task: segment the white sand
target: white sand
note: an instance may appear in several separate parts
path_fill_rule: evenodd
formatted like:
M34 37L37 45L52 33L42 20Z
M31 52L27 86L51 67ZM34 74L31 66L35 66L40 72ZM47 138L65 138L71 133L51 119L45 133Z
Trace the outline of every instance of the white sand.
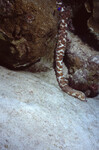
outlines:
M35 74L28 72L22 72L24 71L19 72L11 71L0 66L0 150L99 150L99 96L93 99L89 98L87 102L82 102L72 97L67 95L66 93L62 92L57 83L55 76L54 70L47 72L43 73Z

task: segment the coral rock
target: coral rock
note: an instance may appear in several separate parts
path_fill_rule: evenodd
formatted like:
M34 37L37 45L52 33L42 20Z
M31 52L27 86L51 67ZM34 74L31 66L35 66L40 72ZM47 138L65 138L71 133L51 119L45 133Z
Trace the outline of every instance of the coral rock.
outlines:
M11 1L7 0L0 0L0 64L5 64L5 65L15 69L26 66L30 64L34 63L41 58L47 55L49 59L53 58L53 52L55 48L56 41L57 27L57 19L58 21L56 10L56 5L55 0L51 1L47 0L36 0L32 1L24 0Z
M99 92L99 52L98 52L94 50L84 43L77 37L75 37L72 35L70 47L67 51L66 54L65 61L67 68L68 66L69 76L69 83L72 88L83 91L86 95L87 96L91 97L96 96Z

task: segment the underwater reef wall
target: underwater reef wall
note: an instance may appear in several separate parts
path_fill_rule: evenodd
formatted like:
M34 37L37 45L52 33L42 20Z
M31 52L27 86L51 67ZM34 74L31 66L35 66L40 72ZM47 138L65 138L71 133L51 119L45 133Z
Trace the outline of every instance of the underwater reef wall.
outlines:
M50 68L49 61L51 65L51 69L56 69L52 66L55 60L54 52L56 47L59 21L59 13L56 7L56 0L16 0L18 1L13 0L9 1L10 0L0 0L0 65L8 67L12 69L23 69L26 67L29 69L26 69L33 72L38 71L46 71L46 65L48 62L48 68ZM94 48L83 42L82 42L80 38L74 34L70 34L67 30L67 38L68 38L66 51L64 60L65 64L68 69L69 75L67 76L69 80L69 85L73 88L84 92L87 96L91 97L96 96L99 92L99 49L95 50ZM85 4L86 1L67 0L63 0L65 5L71 5L73 10L73 16L81 13L77 13L81 6ZM94 13L90 16L96 19L98 23L98 18L96 9L95 5L97 1L94 1ZM80 22L77 22L77 29L80 25L80 31L81 29ZM86 39L87 33L82 37ZM31 64L33 68L28 68ZM91 44L95 42L90 41ZM79 18L84 18L83 16ZM42 66L42 61L44 61ZM86 23L87 25L87 20ZM81 1L81 5L80 4Z

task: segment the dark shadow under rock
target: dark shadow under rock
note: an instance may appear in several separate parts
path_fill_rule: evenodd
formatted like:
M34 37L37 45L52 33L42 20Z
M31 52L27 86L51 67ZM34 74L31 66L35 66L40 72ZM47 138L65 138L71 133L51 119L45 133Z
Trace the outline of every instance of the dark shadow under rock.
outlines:
M99 51L99 32L98 34L99 30L99 1L97 0L63 0L65 5L70 5L72 7L73 13L73 24L75 29L74 34L79 36L83 42L87 43L91 48L92 46L95 50ZM90 14L88 10L88 9L90 9ZM87 7L89 6L90 8Z

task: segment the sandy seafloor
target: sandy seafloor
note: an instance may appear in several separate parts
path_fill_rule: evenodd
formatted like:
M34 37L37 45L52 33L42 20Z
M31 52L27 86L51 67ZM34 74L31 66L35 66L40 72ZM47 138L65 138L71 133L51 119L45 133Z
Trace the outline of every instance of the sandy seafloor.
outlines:
M24 71L12 71L0 66L0 150L99 150L99 96L92 98L87 98L87 102L82 102L72 97L61 91L56 80L54 69L47 72L35 73L28 72Z

